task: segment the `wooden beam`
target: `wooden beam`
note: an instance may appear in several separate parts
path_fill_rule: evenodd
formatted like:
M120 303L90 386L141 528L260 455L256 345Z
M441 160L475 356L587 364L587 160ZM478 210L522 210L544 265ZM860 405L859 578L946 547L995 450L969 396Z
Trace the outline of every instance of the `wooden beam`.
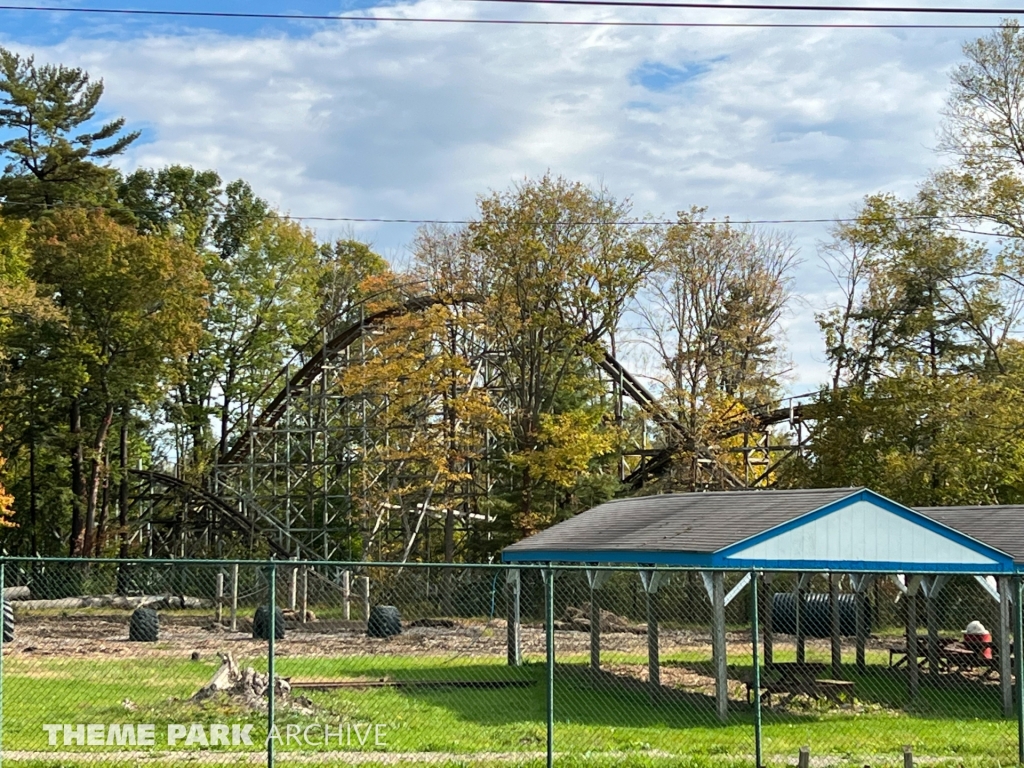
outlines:
M660 673L659 624L658 605L659 597L656 591L650 591L646 593L647 605L647 628L649 683L653 691L661 686Z
M919 684L919 670L917 660L917 642L916 587L911 594L909 588L906 600L907 611L906 632L906 642L908 666L908 681L910 702L914 702L918 696Z
M1004 716L1008 717L1013 714L1013 689L1011 679L1011 597L1012 581L1010 576L1000 576L998 580L998 588L1000 597L999 614L999 636L997 640L999 656L999 670L1003 712Z
M929 673L934 675L938 674L939 666L939 650L940 652L938 621L937 600L942 588L948 581L948 576L936 575L923 578L921 586L926 598L926 622L928 639L927 656Z
M771 590L771 575L766 573L761 576L763 583L763 588L758 590L759 608L760 621L763 634L763 655L765 668L774 664L773 657L774 644L773 629L773 594Z
M794 603L795 625L796 647L796 664L804 664L806 660L806 640L803 628L802 613L803 593L807 581L806 577L810 574L798 574L796 586L794 590Z
M737 584L733 586L725 596L725 605L728 606L742 591L749 583L751 579L750 573L746 573Z
M873 574L852 574L851 579L855 594L855 622L856 644L856 664L858 672L862 674L866 672L866 644L868 633L867 593L874 579Z
M607 580L611 573L610 571L594 569L587 569L586 574L590 590L590 668L595 671L600 670L601 622L601 613L599 597L599 590Z
M719 571L712 575L713 596L712 600L713 610L713 651L715 674L716 701L718 717L722 723L726 721L728 714L727 648L726 643L724 574Z
M521 666L522 662L521 637L521 578L519 569L513 568L508 570L506 577L507 603L507 665L512 666Z
M831 672L833 679L840 679L841 669L842 664L841 655L842 650L840 632L839 593L839 578L837 574L829 573L829 589L831 629Z

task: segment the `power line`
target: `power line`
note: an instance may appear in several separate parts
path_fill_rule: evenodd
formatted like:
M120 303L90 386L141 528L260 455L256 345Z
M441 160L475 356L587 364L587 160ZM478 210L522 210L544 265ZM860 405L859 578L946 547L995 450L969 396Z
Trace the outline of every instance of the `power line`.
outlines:
M786 29L832 29L865 30L900 29L911 30L985 30L1000 29L999 24L832 23L736 22L685 22L505 19L436 17L327 15L274 13L161 10L0 5L0 11L16 12L20 11L77 14L230 19L309 21L422 23L453 24L599 27L727 28ZM1006 10L1004 14L1024 13L1024 11ZM729 11L737 6L715 6ZM627 5L640 3L622 3Z
M632 7L707 10L742 10L844 13L849 12L909 14L999 15L1008 16L1024 14L1024 8L1006 8L931 7L897 6L867 6L791 4L737 3L677 2L658 2L654 0L462 0L470 2L501 3L506 4Z

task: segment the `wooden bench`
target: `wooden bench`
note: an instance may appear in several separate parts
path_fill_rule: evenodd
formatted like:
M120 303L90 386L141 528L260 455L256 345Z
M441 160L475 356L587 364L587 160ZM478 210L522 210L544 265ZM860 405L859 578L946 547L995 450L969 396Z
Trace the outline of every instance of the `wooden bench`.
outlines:
M762 679L760 686L762 703L771 706L771 699L774 694L780 697L779 704L785 706L792 702L795 697L802 695L815 700L827 700L838 705L843 703L845 697L851 704L854 700L854 683L850 681L829 679L819 679L812 675L801 675L797 674L774 679ZM754 683L750 677L744 680L748 703L753 703Z

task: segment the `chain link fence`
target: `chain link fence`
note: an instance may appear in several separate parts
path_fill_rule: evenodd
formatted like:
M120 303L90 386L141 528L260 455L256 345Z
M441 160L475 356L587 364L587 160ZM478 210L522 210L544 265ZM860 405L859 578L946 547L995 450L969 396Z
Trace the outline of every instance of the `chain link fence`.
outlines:
M754 574L689 570L365 563L33 560L10 558L0 561L4 598L0 756L4 763L31 766L120 766L176 764L274 765L599 766L1003 766L1020 763L1020 704L1014 638L1020 627L1018 580L961 576Z

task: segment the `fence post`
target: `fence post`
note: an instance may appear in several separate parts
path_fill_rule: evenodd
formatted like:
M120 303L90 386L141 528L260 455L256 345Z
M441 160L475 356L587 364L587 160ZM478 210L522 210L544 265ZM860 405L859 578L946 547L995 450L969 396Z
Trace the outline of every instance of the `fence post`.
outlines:
M303 624L307 623L308 605L308 566L302 566L301 593L301 623Z
M237 609L238 603L239 567L237 563L232 565L231 576L231 594L230 617L230 628L232 632L237 631Z
M348 569L342 572L342 586L343 608L343 617L345 621L351 620L351 573Z
M751 574L751 590L752 657L753 665L752 676L754 699L755 768L762 768L762 723L761 696L760 692L761 682L759 652L759 635L758 588L759 574L754 570Z
M555 657L554 628L554 585L555 573L553 568L549 566L545 572L545 625L546 647L546 716L547 738L547 768L553 768L554 746L554 679Z
M272 560L268 567L268 601L269 605L268 618L268 699L267 764L268 768L275 768L275 755L273 734L275 725L275 647L276 625L276 565Z
M222 623L223 613L224 581L224 576L223 571L218 571L216 578L216 600L215 623L219 625Z
M363 585L364 589L363 594L363 601L364 617L367 622L369 622L370 614L370 577L368 574L363 577Z
M3 660L4 632L7 631L1 616L0 619L0 765L2 765L3 759L3 721L4 717L3 706L3 679L4 675ZM5 591L5 561L0 558L0 602Z
M1014 610L1014 650L1018 735L1018 756L1020 764L1024 765L1024 606L1022 602L1024 598L1024 579L1018 576L1014 580L1015 591Z

